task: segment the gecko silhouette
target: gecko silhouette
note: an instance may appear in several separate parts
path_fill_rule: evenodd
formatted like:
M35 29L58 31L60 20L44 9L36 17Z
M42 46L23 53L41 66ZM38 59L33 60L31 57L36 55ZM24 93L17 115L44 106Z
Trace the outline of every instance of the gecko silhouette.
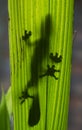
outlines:
M40 75L40 78L45 76L49 76L54 77L57 81L58 78L53 74L56 72L60 72L60 70L56 70L55 68L55 64L54 66L53 64L51 68L50 65L47 65L47 70L44 74Z
M39 122L40 118L40 107L39 102L38 87L38 82L40 77L39 76L40 71L42 71L42 63L43 61L46 57L49 52L49 41L51 30L51 18L49 14L45 17L45 21L43 22L41 22L41 38L35 41L33 44L29 42L30 47L31 45L35 45L35 47L32 58L31 59L31 64L30 68L31 76L30 80L28 81L26 86L26 90L22 92L21 96L18 98L21 100L21 104L25 102L24 101L28 98L32 98L33 100L32 105L29 111L29 115L28 122L29 126L33 126L37 124ZM30 96L30 94L28 94L28 88L29 90L32 86L33 88L36 87L37 95ZM27 38L31 35L29 32L30 35L28 36L27 37L27 32L25 29L25 36L22 36L22 40L25 40L26 42Z
M59 57L58 55L57 51L55 55L52 54L54 53L50 53L50 55L49 56L52 61L56 63L60 63L62 60L62 56L60 55Z
M24 32L25 33L22 37L22 40L26 41L32 34L32 32L30 30L28 33L26 29Z

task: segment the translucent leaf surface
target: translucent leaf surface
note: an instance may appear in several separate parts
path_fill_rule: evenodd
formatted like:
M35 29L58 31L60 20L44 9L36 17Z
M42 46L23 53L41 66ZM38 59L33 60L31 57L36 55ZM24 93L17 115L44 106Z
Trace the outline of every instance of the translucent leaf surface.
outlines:
M2 99L0 105L0 130L10 130L10 123L9 116L7 108L6 103L4 92L2 92Z
M14 119L14 130L67 130L68 113L70 82L71 61L72 43L73 18L73 0L8 0L9 16L9 32L10 50L10 54L11 76L12 98L13 111ZM54 60L53 56L55 57L55 62ZM54 67L55 64L55 69Z
M12 113L12 95L11 88L10 86L6 94L6 102L9 115L10 117Z

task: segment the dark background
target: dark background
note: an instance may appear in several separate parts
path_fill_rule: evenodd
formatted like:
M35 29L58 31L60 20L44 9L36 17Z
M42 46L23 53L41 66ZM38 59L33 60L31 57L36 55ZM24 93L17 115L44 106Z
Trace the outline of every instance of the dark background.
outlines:
M72 62L72 67L71 82L71 86L70 99L69 114L69 129L67 130L82 130L82 0L75 0L75 5L74 20L74 30L78 31L77 32L76 37L75 35L75 39L73 43L73 47Z
M9 68L10 70L9 63L9 50L8 35L8 5L7 0L0 0L0 97L1 95L1 87L4 87L5 91L6 91L10 84L10 79L9 74L10 76L9 72L10 74L9 70L10 72Z
M72 66L71 83L70 100L69 113L68 130L82 130L82 0L75 0L75 4L74 21L74 31L76 31L77 32L74 39L73 46L72 62ZM5 93L10 85L10 76L9 55L9 51L8 34L8 5L7 0L0 0L0 98L1 96L1 86L3 86L5 91Z

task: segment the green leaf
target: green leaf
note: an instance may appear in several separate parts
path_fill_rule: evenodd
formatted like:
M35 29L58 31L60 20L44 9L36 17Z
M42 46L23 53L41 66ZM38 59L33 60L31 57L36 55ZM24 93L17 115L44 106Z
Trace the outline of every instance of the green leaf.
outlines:
M10 130L10 123L8 111L7 109L5 96L3 90L2 92L2 99L0 105L0 130Z
M17 130L67 130L68 114L69 103L70 87L70 81L71 63L72 43L73 21L73 16L74 0L8 0L9 18L10 18L9 25L9 33L10 59L11 75L12 103L13 107L14 125L14 129ZM58 57L62 56L62 61L58 64L50 60L50 56L51 52L53 55L58 54ZM55 72L55 78L53 75L54 70L53 65L55 65L55 69L61 72ZM51 70L48 70L47 66L48 64ZM57 76L58 80L55 80ZM24 100L25 97L25 102Z
M10 117L12 114L12 97L11 88L10 86L6 94L6 102L9 115Z

